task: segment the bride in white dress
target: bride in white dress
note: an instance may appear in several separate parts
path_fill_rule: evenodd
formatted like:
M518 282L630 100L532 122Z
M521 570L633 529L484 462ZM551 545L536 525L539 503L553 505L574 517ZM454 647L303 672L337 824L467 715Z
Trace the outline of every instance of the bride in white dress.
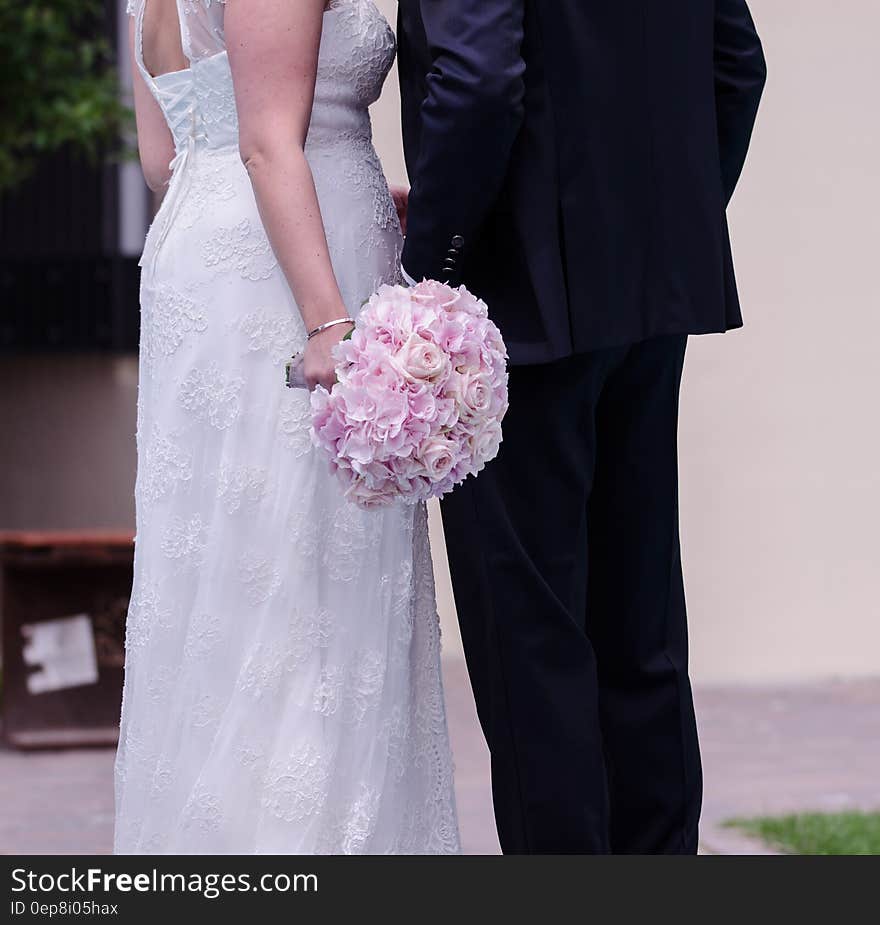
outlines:
M310 444L308 393L283 388L283 363L305 347L309 381L332 382L330 350L350 327L338 323L306 342L306 331L351 315L382 282L396 282L401 237L397 216L371 140L368 106L377 98L394 56L394 33L369 0L284 0L130 0L139 145L146 177L152 186L169 185L143 255L135 579L128 622L125 688L116 769L116 853L456 853L459 843L439 660L439 635L424 509L404 506L367 514L349 504Z

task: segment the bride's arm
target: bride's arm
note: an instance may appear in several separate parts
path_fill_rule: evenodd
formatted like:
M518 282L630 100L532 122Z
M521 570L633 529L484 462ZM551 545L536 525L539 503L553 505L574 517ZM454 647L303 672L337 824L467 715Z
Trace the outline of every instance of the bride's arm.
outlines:
M314 182L304 151L313 102L325 0L235 0L226 5L224 27L238 110L240 154L250 177L264 227L295 298L307 330L312 330L328 321L346 317L348 313L342 299L332 267ZM304 371L309 384L331 385L335 378L329 349L347 332L347 326L335 326L308 341Z
M134 17L129 17L129 41L133 78L133 87L139 156L145 180L151 190L157 191L167 185L171 175L170 163L175 154L173 139L161 110L146 83L136 62L134 51L135 33Z

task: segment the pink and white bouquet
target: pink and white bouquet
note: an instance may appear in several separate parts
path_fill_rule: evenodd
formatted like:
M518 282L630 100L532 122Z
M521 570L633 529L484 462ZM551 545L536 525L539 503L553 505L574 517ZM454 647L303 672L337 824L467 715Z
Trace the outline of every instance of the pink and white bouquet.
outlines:
M330 392L319 387L312 393L313 443L327 455L331 468L342 481L347 497L364 509L379 508L399 499L412 503L444 495L470 475L478 473L498 452L502 438L501 423L508 406L506 349L498 328L488 317L487 306L463 287L457 289L427 280L413 287L383 286L364 307L352 336L335 347L338 380Z

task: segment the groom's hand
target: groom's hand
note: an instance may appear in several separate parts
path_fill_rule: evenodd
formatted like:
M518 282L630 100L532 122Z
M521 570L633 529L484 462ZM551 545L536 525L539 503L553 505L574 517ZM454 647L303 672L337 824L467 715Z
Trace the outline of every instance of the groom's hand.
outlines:
M402 233L406 236L407 228L407 217L409 194L409 188L401 185L390 185L389 188L398 217Z

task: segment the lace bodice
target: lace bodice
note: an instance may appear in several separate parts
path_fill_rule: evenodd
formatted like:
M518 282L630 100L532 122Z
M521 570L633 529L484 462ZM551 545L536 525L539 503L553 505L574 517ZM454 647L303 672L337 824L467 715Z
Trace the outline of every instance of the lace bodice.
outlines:
M206 142L209 147L223 146L237 141L237 120L231 75L225 52L224 15L227 0L177 0L183 50L192 67L152 77L143 65L143 19L148 0L128 0L128 12L136 17L136 53L138 66L162 108L179 149L186 140L193 137ZM370 136L368 108L378 97L394 58L395 42L392 30L372 0L331 0L325 14L310 132L310 142L350 133Z
M394 60L396 48L394 33L372 0L333 0L325 14L310 132L310 138L313 142L319 132L338 131L347 123L351 129L369 130L368 107L378 99L385 80Z
M225 50L225 38L223 32L223 8L227 0L177 0L178 11L181 22L181 34L185 56L192 62L204 59ZM127 0L127 14L135 16L140 16L149 0Z
M185 56L192 62L204 59L225 50L225 39L223 33L223 10L226 0L177 0L178 13L181 20L181 34ZM140 15L149 0L127 0L127 11L129 15Z

